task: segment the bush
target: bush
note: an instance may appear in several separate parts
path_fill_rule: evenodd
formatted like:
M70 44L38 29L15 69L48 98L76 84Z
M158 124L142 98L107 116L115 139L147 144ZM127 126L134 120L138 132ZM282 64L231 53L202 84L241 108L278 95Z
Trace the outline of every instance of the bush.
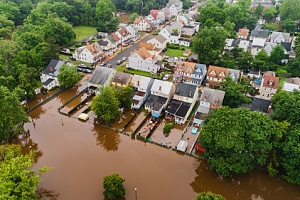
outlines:
M121 175L114 173L113 174L106 176L103 178L103 182L104 192L103 191L104 196L111 200L115 199L118 197L124 197L126 192L126 190L123 184L123 182L126 180L123 178L119 176Z
M171 130L173 126L173 124L172 123L168 123L167 125L166 123L163 129L164 134L168 134Z
M182 48L178 45L174 44L168 42L167 44L167 48L176 49L180 49Z
M81 44L75 44L74 46L78 48L79 47L81 47Z

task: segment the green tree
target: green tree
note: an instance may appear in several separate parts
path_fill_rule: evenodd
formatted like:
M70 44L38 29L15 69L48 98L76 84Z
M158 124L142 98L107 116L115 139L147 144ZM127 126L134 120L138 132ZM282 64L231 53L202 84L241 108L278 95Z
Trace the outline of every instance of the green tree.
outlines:
M268 67L269 57L267 53L263 48L262 50L258 52L253 61L253 66L258 68L261 70L259 71L264 71L268 70Z
M280 15L281 19L285 20L286 19L298 20L300 17L300 7L299 0L285 0L280 7Z
M205 6L206 7L199 7L199 11L201 14L199 19L199 23L200 21L202 27L206 22L207 20L211 20L217 23L222 24L224 23L226 18L225 17L225 13L222 8L220 8L215 4L211 2L207 2ZM208 28L210 28L210 26L205 26Z
M253 60L253 57L250 51L243 51L242 50L241 55L236 61L236 64L239 68L241 70L245 70L243 71L249 70L251 69Z
M228 107L224 106L214 110L206 119L199 138L201 146L206 149L204 156L208 161L210 168L216 170L217 173L223 176L227 176L234 174L246 173L258 166L264 166L267 162L268 156L273 147L272 143L277 132L275 123L265 114L255 111L251 111L246 108L236 108L232 109Z
M114 5L111 0L99 0L99 1L96 6L96 15L98 22L98 26L97 30L103 32L113 32L117 30L117 26L119 22L119 18L118 18L113 15L115 15L114 13L116 9Z
M282 150L280 155L278 159L281 166L283 167L285 175L284 178L290 183L300 185L300 153L299 155L300 149L300 124L297 124L294 128L285 135L283 136L284 140L281 145Z
M14 92L13 91L9 91L6 87L0 86L0 111L1 109L0 116L0 141L7 141L12 137L19 134L23 131L23 124L28 121L28 119L24 111L21 106L18 95Z
M14 22L10 20L8 20L5 16L1 15L0 16L0 38L3 37L9 36L11 34L14 27Z
M241 85L232 80L230 77L226 77L225 81L221 81L221 86L223 86L218 89L221 90L225 92L225 96L224 98L223 105L231 107L231 108L235 108L244 103L251 103L251 99L246 96L245 94L247 91L248 87L246 86Z
M114 173L113 174L106 176L103 179L103 183L104 193L103 191L104 196L111 200L115 199L118 197L124 197L126 192L126 188L124 187L123 182L126 180L119 175L120 174Z
M203 193L199 193L197 196L196 200L225 200L225 198L218 194L215 194L211 192L201 192Z
M290 123L293 126L300 122L300 117L299 119L300 111L300 93L299 91L289 92L282 90L281 91L276 93L272 99L272 105L274 109L274 113L272 116L273 119L282 122L282 121L286 121Z
M266 9L263 15L263 18L268 22L270 22L274 20L276 15L276 9L274 7L270 7Z
M77 70L76 66L74 66L62 65L59 70L58 79L58 81L61 87L70 87L72 86L80 80L80 77L78 73L77 74Z
M131 22L135 21L135 19L139 17L138 13L132 13L129 18Z
M270 31L274 31L277 30L277 24L275 23L265 23L262 25L262 29L266 29Z
M208 64L212 63L218 60L219 56L223 50L225 45L225 40L228 35L228 34L224 28L220 27L217 27L213 28L205 28L203 29L199 32L194 40L192 40L192 51L198 55L198 58L199 62L203 63Z
M36 200L41 199L36 192L38 185L41 181L40 178L41 174L47 171L49 169L46 167L40 168L38 173L30 169L33 165L34 156L34 152L32 151L25 155L23 155L21 151L21 147L17 145L1 145L0 148L0 194L0 199L15 199L32 200Z
M163 129L163 132L164 134L168 134L171 130L173 126L173 124L172 123L169 123L165 124L165 125Z
M287 20L284 20L282 24L282 28L287 32L291 33L295 32L296 28L296 23L295 21L290 19L285 19Z
M99 119L104 121L108 123L113 119L115 119L120 116L121 112L119 109L120 103L117 97L117 91L112 87L101 87L100 90L100 94L99 94L95 97L94 98L92 103L91 108L95 113Z
M287 67L287 71L292 74L294 75L292 76L300 76L300 61L297 59L293 61L289 61Z
M271 50L270 61L273 63L277 65L279 65L284 58L285 58L284 49L281 45L276 45L272 51Z
M263 7L260 3L255 9L254 12L254 14L258 19L261 15L262 16L264 8L264 5Z
M122 108L126 108L127 109L131 108L133 94L134 92L132 87L131 86L127 86L125 87L121 87L118 93L117 94L118 100L119 98L120 105Z

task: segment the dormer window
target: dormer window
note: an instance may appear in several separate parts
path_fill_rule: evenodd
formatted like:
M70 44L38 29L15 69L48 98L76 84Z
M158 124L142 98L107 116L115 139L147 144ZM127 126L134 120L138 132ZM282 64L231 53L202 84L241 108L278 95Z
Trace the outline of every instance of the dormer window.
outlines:
M273 84L272 80L271 82L270 80L269 85L272 86Z

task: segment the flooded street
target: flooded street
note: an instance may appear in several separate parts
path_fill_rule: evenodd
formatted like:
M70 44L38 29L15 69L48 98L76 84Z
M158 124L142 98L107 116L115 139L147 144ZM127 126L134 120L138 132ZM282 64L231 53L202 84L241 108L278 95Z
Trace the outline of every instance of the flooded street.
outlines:
M279 177L269 178L266 172L255 171L246 175L223 179L217 176L213 171L209 170L205 161L182 155L171 150L137 140L133 140L128 136L88 123L81 122L76 119L63 116L56 111L58 107L76 94L76 91L68 90L39 108L32 111L29 115L31 123L25 124L25 130L29 130L31 137L26 139L24 146L30 146L38 151L35 168L36 169L44 165L54 168L44 175L41 187L50 191L61 200L89 200L104 199L103 194L102 177L114 172L118 173L127 180L124 183L126 190L126 199L131 200L135 199L134 187L138 189L137 196L139 200L188 200L195 199L197 193L204 191L210 191L221 194L228 199L270 200L277 199L300 199L300 191L299 186L291 185ZM124 119L129 117L133 114L129 111L126 116L119 121L118 128L125 124Z

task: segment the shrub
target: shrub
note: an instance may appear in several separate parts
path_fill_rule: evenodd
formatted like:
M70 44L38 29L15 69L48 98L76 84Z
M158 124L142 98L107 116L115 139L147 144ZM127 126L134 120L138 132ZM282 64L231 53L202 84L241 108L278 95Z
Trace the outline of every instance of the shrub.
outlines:
M114 173L113 174L106 176L103 178L103 182L104 192L103 191L104 196L111 200L115 199L118 197L124 197L126 192L126 190L123 184L123 182L126 180L123 178L119 176L121 175Z
M172 123L168 123L167 125L166 123L163 129L164 134L168 134L171 130L173 126L173 124Z

